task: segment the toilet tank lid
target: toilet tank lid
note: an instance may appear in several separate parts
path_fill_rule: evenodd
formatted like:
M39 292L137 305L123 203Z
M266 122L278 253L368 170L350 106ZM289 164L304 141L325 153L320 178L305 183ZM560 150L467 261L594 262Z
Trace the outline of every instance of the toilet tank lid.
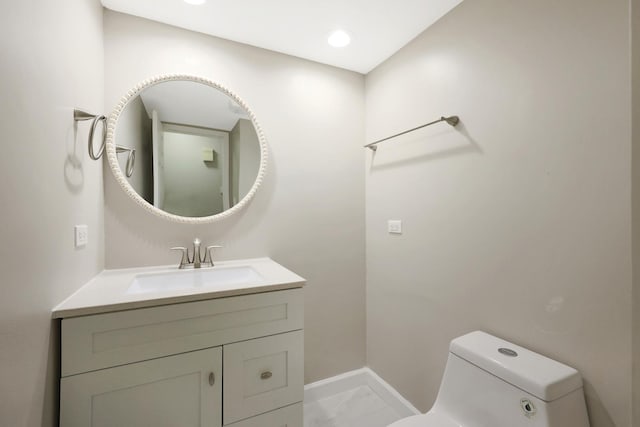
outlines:
M582 380L578 371L566 365L481 331L475 331L455 339L450 343L450 352L487 371L509 383L547 402L552 401L582 387Z

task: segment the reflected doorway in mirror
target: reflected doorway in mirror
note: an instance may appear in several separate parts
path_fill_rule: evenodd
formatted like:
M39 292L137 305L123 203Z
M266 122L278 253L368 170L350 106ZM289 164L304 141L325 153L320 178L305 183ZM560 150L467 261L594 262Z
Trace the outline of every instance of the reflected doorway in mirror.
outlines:
M217 83L198 77L182 76L162 76L145 81L127 94L110 117L107 139L107 153L114 175L127 194L148 211L170 220L186 223L210 223L232 214L244 206L253 196L261 182L266 169L266 142L253 113L239 97ZM130 178L121 173L126 165L110 154L116 142L137 149L136 171Z

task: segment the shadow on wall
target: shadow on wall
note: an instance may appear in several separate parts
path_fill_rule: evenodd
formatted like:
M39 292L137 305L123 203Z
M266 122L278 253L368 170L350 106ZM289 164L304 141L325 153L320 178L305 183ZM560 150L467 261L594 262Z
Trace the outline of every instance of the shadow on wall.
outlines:
M596 425L600 427L617 427L604 406L601 399L592 384L583 378L584 391L590 423L592 426Z
M37 377L44 379L44 394L42 412L39 414L35 411L30 414L30 417L35 418L40 417L39 423L33 419L29 419L28 425L59 426L59 386L61 354L60 345L60 336L61 324L60 320L50 320L50 327L48 351L44 368L44 372L41 372Z
M373 151L370 170L381 170L446 158L459 155L475 153L480 154L484 153L480 145L469 133L462 120L454 129L449 128L424 136L413 135L400 137L383 142L377 151ZM383 144L389 146L383 148Z
M84 186L84 170L83 168L81 151L83 146L82 142L84 136L84 131L78 136L78 123L74 121L73 127L67 132L67 141L66 145L67 149L67 156L64 163L64 177L67 188L73 194L79 194Z

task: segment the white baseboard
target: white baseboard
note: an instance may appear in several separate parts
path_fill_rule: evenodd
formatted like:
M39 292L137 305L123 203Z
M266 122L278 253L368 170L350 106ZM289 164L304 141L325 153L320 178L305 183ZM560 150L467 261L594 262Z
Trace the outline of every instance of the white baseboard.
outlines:
M368 367L365 367L360 369L352 371L306 385L304 392L304 401L308 402L321 399L362 386L369 386L376 394L399 414L404 417L420 414L420 411L416 408L398 392Z

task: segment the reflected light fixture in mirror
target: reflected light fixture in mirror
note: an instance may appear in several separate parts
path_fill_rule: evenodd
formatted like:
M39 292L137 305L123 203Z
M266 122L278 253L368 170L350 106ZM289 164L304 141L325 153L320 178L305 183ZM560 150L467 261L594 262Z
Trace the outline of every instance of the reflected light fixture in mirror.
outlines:
M170 75L157 77L144 81L126 94L109 118L106 148L109 163L116 179L123 189L136 203L155 215L177 222L195 224L215 222L238 211L253 197L266 171L267 148L265 139L253 113L240 98L224 86L204 78L186 75ZM116 143L137 149L137 165L133 175L128 178L124 172L125 166L117 156Z

